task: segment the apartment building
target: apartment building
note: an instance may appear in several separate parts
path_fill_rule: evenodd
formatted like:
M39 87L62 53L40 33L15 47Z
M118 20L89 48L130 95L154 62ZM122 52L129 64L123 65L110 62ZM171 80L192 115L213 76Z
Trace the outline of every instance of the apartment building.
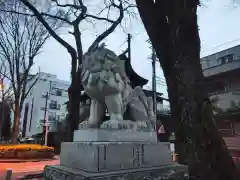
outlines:
M226 129L224 135L232 135L236 134L235 133L240 131L239 127L240 121L240 77L240 45L238 45L205 57L201 59L201 63L203 71L205 78L205 85L208 91L210 99L215 99L213 105L222 112L214 112L216 113L217 121L219 128L223 130ZM229 134L229 129L232 129L231 133ZM217 119L221 119L219 122Z
M33 78L28 82L28 86L29 86L36 81L33 87L29 93L24 103L21 116L21 121L22 137L30 137L35 136L39 134L42 134L43 130L44 121L44 117L46 117L49 127L48 132L57 132L57 127L58 121L62 121L65 117L67 112L64 103L68 101L68 93L67 91L70 84L69 82L58 79L56 75L42 72L40 72Z
M240 45L233 47L202 58L201 61L203 72L206 79L208 90L210 97L214 97L218 99L217 106L224 111L230 108L235 104L236 105L240 104L240 77L239 79L240 73Z

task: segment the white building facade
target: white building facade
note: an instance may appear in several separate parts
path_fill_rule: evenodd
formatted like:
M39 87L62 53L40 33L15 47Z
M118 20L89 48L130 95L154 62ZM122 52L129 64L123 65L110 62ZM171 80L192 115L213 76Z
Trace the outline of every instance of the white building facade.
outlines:
M240 45L238 45L205 57L201 59L201 63L204 75L206 80L207 88L210 98L218 100L215 104L217 107L224 111L235 107L236 106L240 106L240 77L239 79L240 73Z
M39 134L43 132L44 118L45 116L49 127L48 132L57 132L57 126L58 122L63 120L66 116L67 112L65 104L68 100L68 88L70 83L66 81L59 80L56 75L47 73L40 72L37 76L28 83L30 85L37 79L36 83L31 90L25 100L21 114L21 121L22 137L30 137Z

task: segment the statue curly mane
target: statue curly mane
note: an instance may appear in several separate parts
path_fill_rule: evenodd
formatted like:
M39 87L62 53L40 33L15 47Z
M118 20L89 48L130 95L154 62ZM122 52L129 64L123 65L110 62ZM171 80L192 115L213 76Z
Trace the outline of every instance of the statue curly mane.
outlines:
M85 54L83 59L82 80L83 85L87 94L91 97L99 96L100 94L102 95L115 94L124 91L124 88L125 84L129 82L127 77L126 74L124 66L125 61L120 59L114 52L104 47L96 48L93 52Z

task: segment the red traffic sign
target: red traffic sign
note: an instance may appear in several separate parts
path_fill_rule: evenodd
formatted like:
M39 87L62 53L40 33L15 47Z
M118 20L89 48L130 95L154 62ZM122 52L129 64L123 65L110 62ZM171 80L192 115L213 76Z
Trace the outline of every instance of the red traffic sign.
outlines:
M166 133L165 129L163 125L162 124L158 130L158 134L162 134Z

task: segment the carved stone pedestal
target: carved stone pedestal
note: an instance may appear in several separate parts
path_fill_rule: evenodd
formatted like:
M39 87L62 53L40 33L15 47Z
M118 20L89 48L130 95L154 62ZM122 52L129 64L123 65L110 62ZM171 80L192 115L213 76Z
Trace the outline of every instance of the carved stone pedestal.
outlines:
M142 179L156 180L160 178L171 179L186 179L187 171L187 167L176 164L172 162L172 158L170 152L170 143L159 143L137 142L72 142L70 143L66 142L62 144L60 159L60 165L56 166L46 166L44 170L44 175L45 179L58 180L64 179L73 180L81 180L85 179L92 180L98 179L99 180L144 180Z
M170 148L169 143L146 143L124 142L75 142L71 143L63 143L60 158L60 165L75 169L78 169L90 172L98 172L138 168L159 166L168 165L172 164L172 159L169 148Z

